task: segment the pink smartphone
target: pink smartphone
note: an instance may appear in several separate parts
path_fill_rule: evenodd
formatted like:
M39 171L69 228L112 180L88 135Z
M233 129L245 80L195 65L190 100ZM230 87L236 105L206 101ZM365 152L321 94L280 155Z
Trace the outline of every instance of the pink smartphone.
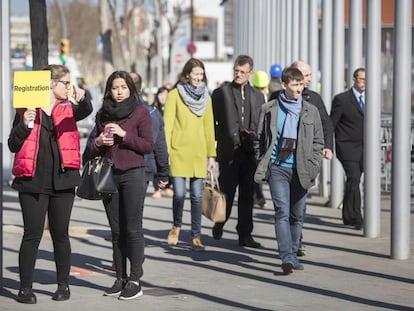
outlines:
M104 134L105 133L107 137L113 137L113 134L110 133L110 127L107 125L106 125L104 130Z

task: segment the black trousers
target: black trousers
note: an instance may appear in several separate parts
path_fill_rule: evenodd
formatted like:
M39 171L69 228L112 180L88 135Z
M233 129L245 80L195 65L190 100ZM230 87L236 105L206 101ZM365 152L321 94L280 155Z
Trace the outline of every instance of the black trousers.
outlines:
M346 175L346 181L343 202L343 207L342 211L343 219L343 223L346 225L357 225L362 224L363 220L361 212L361 204L360 181L363 170L363 161L362 159L359 161L341 161Z
M44 225L46 213L48 214L49 228L53 243L55 260L57 273L57 284L68 284L71 262L71 249L68 231L70 218L74 200L74 188L69 192L51 194L19 193L19 199L22 211L24 228L24 233L21 244L19 254L19 260L20 288L32 287L33 275L37 253L44 229Z
M145 244L142 223L144 203L147 185L145 178L145 168L141 167L122 172L114 170L114 179L118 188L118 193L112 195L103 201L109 223L111 228L113 249L113 257L116 269L116 276L119 280L128 278L127 267L127 257L130 262L130 273L129 277L131 281L139 281L143 274L144 248Z
M237 187L238 187L238 223L236 229L240 239L250 236L253 229L253 213L254 175L256 167L256 162L252 154L248 154L241 148L237 148L235 152L233 161L229 162L219 162L219 167L220 173L219 178L219 182L221 190L226 196L226 221L229 219Z

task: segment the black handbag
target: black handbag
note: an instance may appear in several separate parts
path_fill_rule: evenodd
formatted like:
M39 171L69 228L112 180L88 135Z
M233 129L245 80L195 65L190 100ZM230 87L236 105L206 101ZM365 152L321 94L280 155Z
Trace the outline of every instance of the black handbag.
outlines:
M112 169L113 163L111 159L102 156L98 156L93 159L89 160L84 167L82 175L82 183L78 186L76 194L80 197L84 199L93 200L101 200L113 194L118 192L116 185L114 181L112 173Z

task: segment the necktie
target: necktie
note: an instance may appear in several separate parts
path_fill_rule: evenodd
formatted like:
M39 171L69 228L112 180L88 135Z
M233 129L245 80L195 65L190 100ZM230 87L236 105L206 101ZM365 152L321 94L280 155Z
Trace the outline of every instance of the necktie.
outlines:
M360 95L359 98L359 104L362 111L363 113L365 109L365 104L364 102L363 95Z

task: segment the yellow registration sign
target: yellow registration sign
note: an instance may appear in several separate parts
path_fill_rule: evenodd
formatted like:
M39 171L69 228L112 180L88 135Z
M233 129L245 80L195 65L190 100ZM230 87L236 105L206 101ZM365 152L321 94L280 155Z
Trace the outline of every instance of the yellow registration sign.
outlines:
M46 70L39 71L18 71L14 73L13 102L13 108L35 108L46 107L50 106L50 89L51 75L50 71Z

